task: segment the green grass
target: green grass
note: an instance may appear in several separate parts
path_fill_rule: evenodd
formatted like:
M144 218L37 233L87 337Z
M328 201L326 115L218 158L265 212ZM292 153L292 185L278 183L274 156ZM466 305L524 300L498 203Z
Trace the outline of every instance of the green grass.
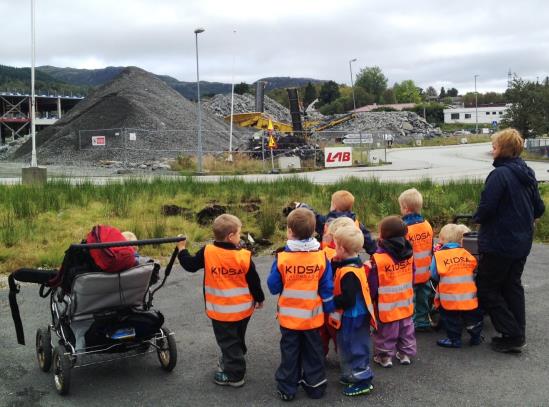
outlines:
M59 266L67 246L84 238L93 225L100 223L113 225L123 230L131 230L140 238L172 236L182 233L188 236L191 250L195 250L212 237L210 227L197 225L195 214L207 205L214 203L226 206L229 211L243 220L243 234L251 233L257 238L270 239L275 247L283 243L285 236L285 220L281 210L293 201L306 202L323 214L328 212L331 194L339 189L347 189L355 195L355 211L362 222L375 232L377 223L385 216L399 213L397 197L405 188L416 187L424 194L424 214L437 229L449 221L455 213L473 213L479 198L483 183L474 181L452 182L442 185L426 180L408 184L379 182L375 180L344 179L336 185L316 185L301 178L292 178L271 182L246 182L232 178L223 179L218 183L204 183L191 178L179 180L158 179L151 181L136 179L104 185L85 183L74 185L61 181L50 182L44 186L0 186L0 272L9 272L21 266ZM165 245L158 247L142 247L141 252L145 255L161 258L168 257L174 247ZM549 242L549 215L545 214L537 224L536 237L538 241ZM165 217L160 209L167 204L173 204L189 209L189 215ZM549 185L545 184L541 188L545 202L549 204ZM249 210L251 202L260 206L258 211Z

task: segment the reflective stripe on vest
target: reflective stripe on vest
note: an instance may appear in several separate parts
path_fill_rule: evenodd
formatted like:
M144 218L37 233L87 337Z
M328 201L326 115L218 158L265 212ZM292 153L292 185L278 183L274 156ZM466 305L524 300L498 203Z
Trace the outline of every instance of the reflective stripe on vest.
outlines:
M312 252L281 252L277 254L277 264L283 285L283 289L278 301L277 314L281 326L288 329L299 330L306 330L318 328L324 324L322 300L318 293L319 282L323 275L326 268L326 254L322 251L314 251Z
M379 279L378 298L378 313L380 321L386 323L396 321L410 317L413 313L413 257L399 262L394 262L392 258L386 253L376 253L372 256L375 262Z
M440 281L437 290L437 303L440 303L445 310L452 310L464 311L476 309L478 307L477 290L475 283L473 274L477 264L476 258L463 248L442 249L435 253L435 259Z
M246 275L250 267L251 257L251 252L243 249L225 249L208 243L204 250L204 284L205 306L207 316L212 319L224 322L233 322L248 318L253 312L253 300L246 279Z
M432 259L433 237L433 233L432 228L427 221L424 221L416 224L408 225L408 233L407 238L412 245L414 256L415 273L414 276L414 284L422 284L428 282L430 278L430 271L429 271Z
M370 322L371 326L377 329L377 323L375 318L375 314L365 271L363 267L349 266L345 266L336 270L336 275L334 281L334 295L337 296L342 294L341 286L341 282L344 276L348 273L352 273L359 279L364 300L367 309L370 315ZM330 325L337 329L339 329L341 325L341 321L344 310L342 309L338 309L329 315L329 321Z

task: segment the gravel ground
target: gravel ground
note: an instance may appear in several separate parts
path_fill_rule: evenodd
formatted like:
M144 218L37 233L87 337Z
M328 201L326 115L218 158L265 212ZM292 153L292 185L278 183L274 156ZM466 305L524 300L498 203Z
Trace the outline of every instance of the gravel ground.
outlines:
M158 406L253 406L287 405L277 400L275 392L274 374L279 362L279 329L274 317L276 298L268 294L265 308L255 313L249 325L247 340L249 348L247 382L242 389L222 388L212 383L218 351L209 320L204 315L202 295L202 275L175 270L167 284L156 296L155 305L166 316L166 326L176 332L179 356L178 364L171 374L162 372L155 355L73 370L72 393L64 399L57 395L53 386L53 375L40 372L36 363L33 343L35 330L49 322L46 301L38 297L36 287L24 286L18 299L27 338L28 346L17 346L7 300L7 291L0 290L0 317L3 328L0 332L0 361L0 406L103 406L107 405ZM363 405L380 406L391 405L422 406L434 405L457 406L546 406L549 399L549 371L548 334L549 318L546 301L549 278L546 265L549 260L549 246L536 244L528 260L524 275L527 306L527 348L520 356L493 353L486 344L454 350L438 348L434 343L443 333L418 333L418 355L411 366L395 366L391 369L383 369L374 364L374 391L371 395L354 399L342 396L338 382L338 362L332 350L328 356L327 369L329 385L326 397L320 401L310 401L301 390L293 405L305 406L334 405ZM268 256L255 259L263 284L267 277L272 258ZM488 321L484 334L489 339L495 332Z

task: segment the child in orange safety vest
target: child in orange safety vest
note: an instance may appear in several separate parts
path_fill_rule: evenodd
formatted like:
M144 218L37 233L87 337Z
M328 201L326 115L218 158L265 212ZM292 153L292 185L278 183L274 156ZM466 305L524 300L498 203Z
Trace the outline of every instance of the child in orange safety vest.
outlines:
M347 217L339 217L341 218L332 219L328 224L327 230L323 237L321 244L321 248L325 252L326 256L329 261L336 261L336 254L335 243L333 239L334 234L340 229L344 227L352 227L356 228L355 222L351 219ZM335 351L337 354L337 331L329 322L328 315L325 315L325 324L320 328L320 332L323 344L324 354L326 357L329 352L329 343L332 339Z
M483 314L478 306L477 289L474 278L474 271L477 266L477 259L462 247L463 233L470 231L464 225L448 224L441 229L439 236L439 242L443 245L434 254L431 266L431 278L438 282L437 292L435 298L435 305L439 308L441 319L446 330L447 337L437 341L437 345L448 348L460 348L462 344L461 336L464 324L470 336L470 345L478 345L482 342Z
M247 326L254 309L263 308L264 296L259 277L252 260L250 251L239 248L242 223L236 216L224 214L217 217L213 223L214 242L203 247L195 256L191 256L186 247L186 241L179 242L177 246L180 251L178 258L183 268L190 272L195 272L200 269L204 268L204 293L206 314L211 319L216 341L221 350L222 355L219 359L217 372L214 377L214 382L219 385L235 387L242 387L245 382L246 363L244 357L247 350L245 342L245 337Z
M357 228L353 225L337 229L334 235L336 246L336 256L332 264L335 271L334 294L335 312L330 314L330 322L337 330L341 373L340 382L345 385L342 393L347 396L356 396L370 393L372 389L373 372L370 367L370 323L373 328L377 327L366 274L363 263L358 254L363 244L363 235Z
M377 251L371 257L370 262L365 264L368 274L368 281L371 295L377 311L377 331L373 333L374 353L373 361L386 368L392 367L392 358L395 354L401 365L411 365L411 359L416 353L416 342L414 325L412 320L413 310L413 253L411 244L406 238L408 228L399 216L387 216L379 223L379 237Z
M320 244L313 236L315 229L315 215L310 209L298 208L289 213L287 221L287 235L288 239L283 251L278 252L272 266L267 282L270 292L274 295L279 295L277 307L277 317L280 325L281 335L280 345L281 353L281 363L275 375L279 397L284 401L294 400L300 383L310 398L316 399L323 397L327 383L322 343L319 329L323 326L325 319L324 314L334 311L333 298L333 279L331 266L324 253L320 248Z
M423 199L421 194L417 189L414 188L403 191L400 195L398 199L403 220L408 227L407 237L412 246L414 254L414 311L413 320L416 331L431 331L431 325L430 314L433 292L429 283L430 277L430 268L433 252L433 231L431 226L427 220L425 220L421 214Z

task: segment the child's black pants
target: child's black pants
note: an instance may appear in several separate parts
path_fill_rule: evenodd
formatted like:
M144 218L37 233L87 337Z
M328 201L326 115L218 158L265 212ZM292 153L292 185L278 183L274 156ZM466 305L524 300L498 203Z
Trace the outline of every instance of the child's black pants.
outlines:
M245 340L246 329L250 319L249 317L239 321L231 322L227 322L212 320L212 324L217 343L221 350L222 354L222 360L220 366L224 372L228 375L230 381L239 381L243 379L246 371L245 355L247 351Z

